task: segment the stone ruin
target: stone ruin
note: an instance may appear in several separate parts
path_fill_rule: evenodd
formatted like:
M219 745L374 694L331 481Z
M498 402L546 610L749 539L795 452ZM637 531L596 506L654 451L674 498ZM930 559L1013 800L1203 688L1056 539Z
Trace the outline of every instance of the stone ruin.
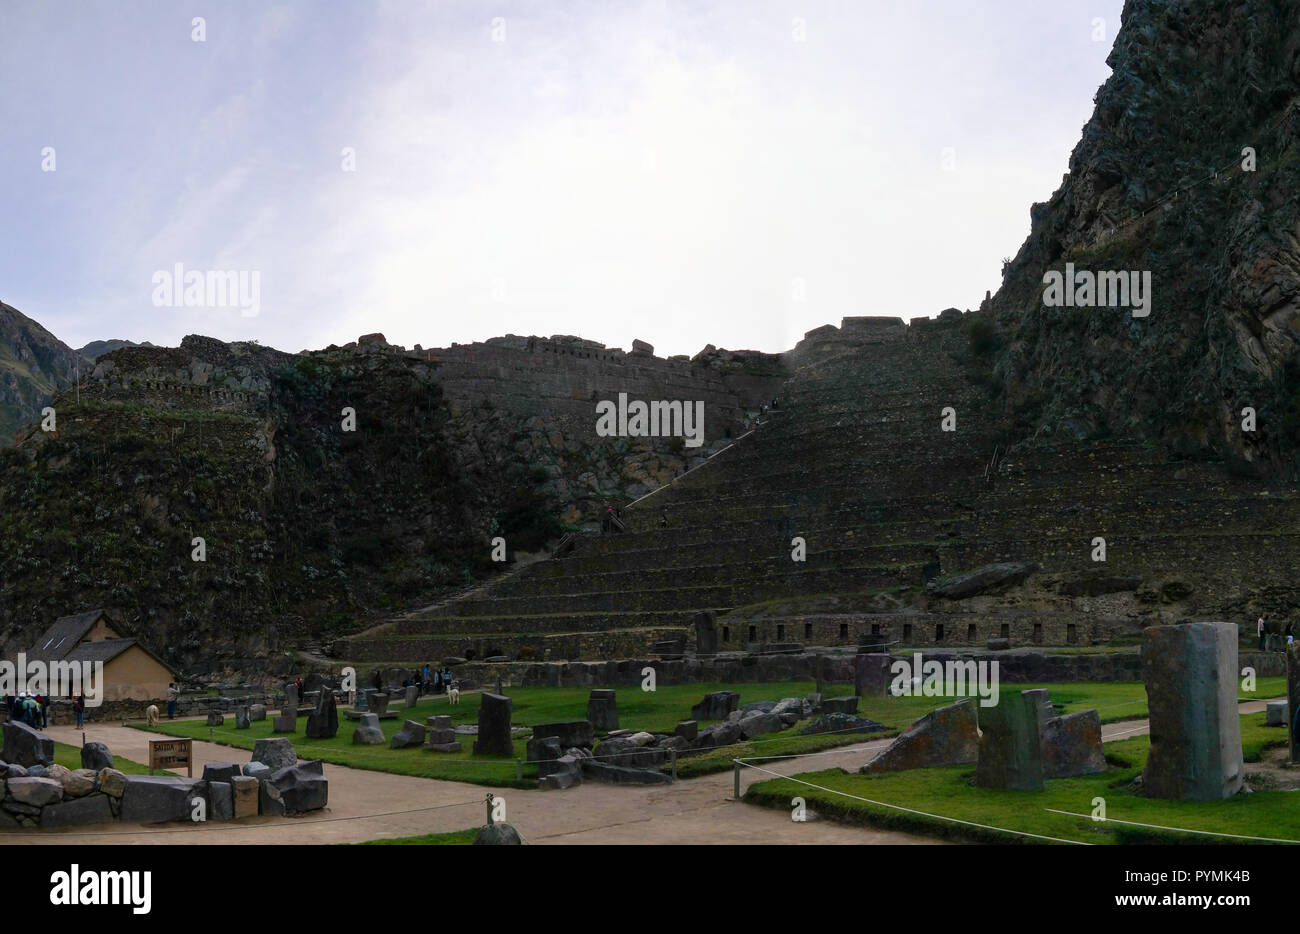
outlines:
M1141 652L1142 672L1148 695L1151 749L1141 779L1141 793L1151 797L1206 801L1227 799L1242 789L1244 770L1238 703L1238 631L1236 625L1221 622L1151 625L1143 633Z
M427 717L427 738L424 744L425 749L438 752L460 752L463 744L456 740L456 734L450 715L435 715Z
M508 696L484 692L481 696L478 720L478 731L473 747L473 755L501 755L508 756L513 754L513 742L511 728L512 700Z
M616 697L616 691L611 689L594 689L590 692L587 708L588 719L595 730L605 731L619 729L619 724Z
M290 683L286 685L286 696L281 715L273 719L273 732L296 732L298 712L298 696L296 684Z
M877 774L885 772L921 768L930 768L973 763L978 759L980 742L978 726L977 701L973 698L967 698L950 705L932 710L913 723L886 748L860 769L862 774Z
M54 829L115 821L154 823L177 821L192 823L198 801L208 822L234 821L251 817L309 812L328 805L328 784L319 761L299 763L288 738L258 740L251 762L242 768L234 763L207 763L200 779L174 776L127 775L113 767L113 755L103 743L89 743L81 748L82 769L71 770L54 763L23 765L8 760L0 761L0 830L24 828ZM30 737L6 723L6 754L26 758L41 757L44 743L31 744Z
M331 738L337 735L339 725L336 700L332 691L323 689L320 693L316 708L307 718L305 733L308 738Z
M1016 790L1041 790L1045 787L1041 745L1041 699L1028 691L1002 693L996 706L981 707L977 715L981 732L979 743L975 783L979 787Z

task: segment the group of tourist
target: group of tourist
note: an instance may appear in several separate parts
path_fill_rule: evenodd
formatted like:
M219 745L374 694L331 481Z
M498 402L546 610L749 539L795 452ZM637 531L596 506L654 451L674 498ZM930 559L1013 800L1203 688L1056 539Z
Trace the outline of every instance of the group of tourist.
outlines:
M421 696L428 694L441 694L457 683L449 668L435 669L430 662L424 666L422 670L417 670L414 677L405 679L402 684L403 689L413 685L419 688L419 692ZM382 675L376 670L373 683L377 691L382 689Z
M1276 634L1273 627L1261 616L1257 622L1258 651L1266 651L1268 636ZM1285 644L1289 644L1295 640L1295 626L1294 622L1288 622L1281 635L1285 637ZM1278 651L1285 651L1285 645L1278 645Z
M48 697L40 694L31 694L24 692L14 697L6 695L4 699L4 705L7 717L10 721L21 722L35 729L43 729L47 726L50 701Z

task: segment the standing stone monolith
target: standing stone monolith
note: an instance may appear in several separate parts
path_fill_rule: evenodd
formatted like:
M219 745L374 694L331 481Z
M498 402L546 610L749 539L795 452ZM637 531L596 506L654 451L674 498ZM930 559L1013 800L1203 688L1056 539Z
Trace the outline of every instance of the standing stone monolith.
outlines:
M250 728L250 711L248 706L241 706L236 709L235 718L235 728L241 730Z
M891 656L883 653L868 653L854 656L854 674L855 694L859 697L880 697L886 694L891 681L890 674Z
M1290 762L1295 763L1300 762L1300 726L1297 722L1296 712L1300 711L1300 640L1287 645L1286 653L1287 667L1287 722L1290 750Z
M478 723L478 733L473 746L473 755L510 755L514 752L510 728L512 711L512 699L507 696L484 692L481 696Z
M408 710L416 705L419 697L419 687L413 684L406 687L404 696L405 706Z
M1031 691L1003 691L996 706L978 708L978 717L981 734L974 784L981 787L1014 790L1043 790L1044 774L1041 750L1040 725L1041 699Z
M977 761L979 746L977 702L974 698L967 698L947 706L938 708L926 714L911 725L885 749L859 770L865 774L920 768L940 767Z
M696 614L694 620L697 656L707 657L716 655L718 651L718 636L714 611L706 610Z
M1098 711L1094 709L1048 719L1041 727L1041 746L1044 776L1049 779L1074 777L1105 772L1106 762L1102 742L1101 724ZM1037 692L1025 691L1026 695Z
M1142 794L1151 797L1206 801L1226 799L1240 791L1243 783L1243 755L1237 700L1238 630L1234 624L1219 622L1153 625L1144 629L1141 648L1141 666L1148 697L1151 748L1142 777Z
M1033 689L1021 692L1027 696L1032 697L1039 705L1039 719L1040 729L1046 726L1048 721L1056 716L1055 710L1050 698L1049 689Z
M310 738L331 738L337 735L338 729L337 703L332 691L322 691L316 710L308 716L305 729L306 736Z
M618 714L616 700L616 691L609 689L593 689L590 693L587 707L588 719L594 729L607 731L619 728Z
M273 719L273 732L295 732L296 728L298 708L298 697L297 688L294 683L288 683L286 687L286 698L281 715Z

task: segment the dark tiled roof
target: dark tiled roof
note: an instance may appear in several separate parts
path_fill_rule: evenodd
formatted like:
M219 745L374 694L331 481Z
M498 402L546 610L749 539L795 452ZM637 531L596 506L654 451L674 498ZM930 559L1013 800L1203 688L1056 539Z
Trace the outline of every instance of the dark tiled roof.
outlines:
M137 644L137 640L133 638L122 638L82 643L76 646L63 657L63 661L88 662L101 662L105 664L132 646Z
M102 608L60 618L38 639L32 649L27 653L30 658L57 660L64 658L89 631L104 613Z

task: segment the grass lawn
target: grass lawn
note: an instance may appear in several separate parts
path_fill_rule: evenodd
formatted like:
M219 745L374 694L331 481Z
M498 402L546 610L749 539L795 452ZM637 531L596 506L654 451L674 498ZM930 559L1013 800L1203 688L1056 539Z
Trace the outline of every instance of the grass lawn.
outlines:
M1068 840L1095 843L1239 843L1246 842L1135 827L1051 813L1047 808L1090 815L1095 797L1105 798L1106 817L1169 827L1295 840L1300 840L1300 811L1296 792L1260 791L1219 802L1190 802L1143 798L1133 793L1131 783L1145 765L1150 743L1146 736L1105 744L1110 768L1100 775L1049 781L1042 792L1000 791L973 786L974 765L908 771L870 776L833 769L755 783L744 795L749 802L789 811L793 797L803 797L809 808L830 819L945 837L1001 843L1040 842L994 831L963 826L856 800L862 798L942 816ZM1285 729L1263 727L1264 713L1242 716L1243 751L1247 762L1259 760L1263 748L1285 744ZM795 778L830 790L810 787Z
M416 836L378 839L364 842L354 845L471 845L479 832L477 828L468 830L428 834Z
M71 770L81 769L80 747L62 743L54 742L54 762ZM114 767L125 774L150 774L147 765L142 765L121 756L114 755ZM154 774L163 775L172 775L172 772L160 770Z
M385 746L354 746L351 741L354 724L340 714L340 731L334 739L306 739L304 717L293 734L272 734L272 716L246 730L234 730L233 717L226 717L226 726L212 729L212 741L250 751L257 739L278 735L290 738L300 756L358 768L499 787L536 788L536 767L524 763L520 779L515 760L526 758L526 738L517 738L512 757L474 757L471 736L460 737L464 747L460 753L437 753L418 748L395 750ZM678 776L687 778L732 768L732 758L805 753L896 735L928 711L952 702L951 698L916 696L862 698L858 713L888 727L886 731L872 734L800 735L807 722L738 745L678 758ZM671 733L678 722L689 718L691 707L710 691L737 690L741 704L809 694L815 686L809 681L744 684L705 683L663 686L653 693L625 687L618 691L620 725L650 732ZM1147 713L1145 689L1141 682L1116 683L1002 684L1002 690L1048 689L1067 714L1096 707L1103 722L1145 718ZM584 719L590 688L511 687L515 726ZM456 724L477 724L480 694L469 692L458 706L450 706L443 697L425 697L410 715L398 704L397 718L380 722L386 739L393 737L407 717L421 723L432 714L448 714ZM208 740L209 729L203 720L163 721L153 732ZM1273 696L1285 690L1284 679L1260 679L1256 696ZM828 697L849 694L849 684L828 685Z

